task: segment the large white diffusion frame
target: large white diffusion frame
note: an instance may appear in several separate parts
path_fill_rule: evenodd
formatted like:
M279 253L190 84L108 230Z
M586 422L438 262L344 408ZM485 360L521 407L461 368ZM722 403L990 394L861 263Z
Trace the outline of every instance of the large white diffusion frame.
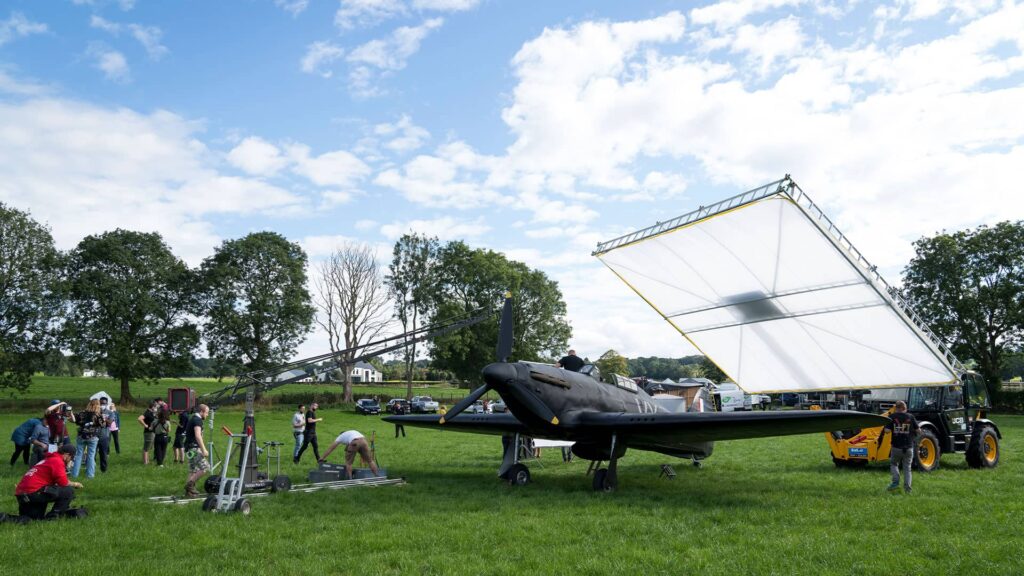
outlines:
M797 185L788 177L679 217L598 245L595 255L660 314L747 392L817 391L946 384L954 381L963 367Z

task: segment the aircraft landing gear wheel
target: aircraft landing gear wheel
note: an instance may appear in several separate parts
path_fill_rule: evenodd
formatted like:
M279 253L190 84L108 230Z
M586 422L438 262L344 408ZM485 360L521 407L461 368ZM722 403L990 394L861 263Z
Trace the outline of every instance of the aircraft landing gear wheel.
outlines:
M290 490L292 486L292 484L289 477L285 475L274 476L271 486L271 492L275 493L280 492L286 492Z
M208 512L213 511L216 507L217 496L215 495L208 496L203 502L202 507L202 511Z
M245 516L248 516L251 512L251 504L246 498L241 498L235 502L234 506L234 510L240 513Z
M593 481L593 487L594 491L612 492L615 490L617 483L616 474L611 474L607 468L603 468L595 471Z
M517 486L524 486L530 482L530 473L528 468L524 464L518 463L513 465L507 474L507 477L510 485Z

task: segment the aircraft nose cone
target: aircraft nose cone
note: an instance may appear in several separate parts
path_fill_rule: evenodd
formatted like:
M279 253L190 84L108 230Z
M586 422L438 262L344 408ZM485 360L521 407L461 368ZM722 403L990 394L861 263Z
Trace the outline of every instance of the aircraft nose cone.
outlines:
M507 383L517 377L515 367L507 363L492 363L485 367L482 372L483 377L486 383L492 387L502 389L506 387Z

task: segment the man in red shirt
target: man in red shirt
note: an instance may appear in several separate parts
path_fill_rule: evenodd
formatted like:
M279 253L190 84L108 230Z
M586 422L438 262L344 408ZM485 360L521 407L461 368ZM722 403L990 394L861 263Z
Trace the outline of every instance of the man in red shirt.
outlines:
M71 502L75 497L74 488L83 488L82 483L68 481L66 468L73 460L77 451L75 445L63 445L55 452L46 454L45 458L27 471L15 489L15 496L19 505L19 515L34 520L58 516L67 511ZM47 507L50 502L54 503L53 509L47 514Z

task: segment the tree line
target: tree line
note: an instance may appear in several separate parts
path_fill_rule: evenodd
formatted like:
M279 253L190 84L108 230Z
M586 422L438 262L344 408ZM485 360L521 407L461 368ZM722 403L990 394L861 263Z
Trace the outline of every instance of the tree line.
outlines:
M436 239L410 235L397 241L391 266L381 267L367 246L352 243L341 246L316 267L313 282L308 281L309 258L300 246L273 232L257 232L225 241L194 269L174 254L159 234L119 229L85 237L67 253L56 249L50 230L23 211L0 203L0 388L26 389L37 371L79 373L84 366L100 367L120 382L120 402L133 402L128 382L191 374L199 370L220 375L265 370L287 362L318 322L328 336L328 344L344 374L344 398L351 400L351 354L343 351L371 342L393 328L394 317L404 331L425 323L443 322L469 311L496 309L504 291L510 290L517 302L517 357L548 361L564 349L572 331L565 319L565 305L557 284L542 273L492 251L472 248L459 241L442 244ZM497 331L496 319L428 343L434 373L448 372L463 380L475 379L481 366L492 360ZM411 383L417 355L413 349L405 353L404 374ZM205 348L206 358L195 358Z
M513 294L515 324L513 358L551 362L564 352L572 332L558 284L543 273L494 251L409 233L395 243L389 264L379 264L368 247L353 243L342 245L316 267L313 282L308 281L309 260L300 246L273 232L257 232L223 242L194 269L175 256L159 234L120 229L86 237L67 253L56 249L50 231L27 213L0 203L0 388L26 389L36 371L80 370L84 366L101 366L121 383L121 401L132 401L128 381L203 373L222 375L267 369L288 361L318 322L343 368L345 397L351 399L351 350L387 333L404 332L498 308L505 290ZM915 255L903 271L902 295L954 352L997 387L1003 377L1021 375L1024 340L1024 222L1017 221L924 238L915 242ZM409 395L412 381L424 375L423 357L430 357L430 370L469 384L477 378L481 367L494 359L499 320L495 317L420 345L410 344L400 355ZM717 381L723 377L712 362L696 355L679 359L641 358L627 360L611 349L598 359L609 371L662 379L702 375Z

